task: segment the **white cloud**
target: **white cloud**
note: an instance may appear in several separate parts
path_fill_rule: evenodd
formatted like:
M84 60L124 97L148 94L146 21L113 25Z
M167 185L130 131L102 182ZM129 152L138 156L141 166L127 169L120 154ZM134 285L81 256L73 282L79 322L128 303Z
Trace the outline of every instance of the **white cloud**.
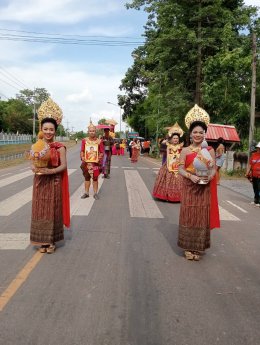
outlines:
M260 6L260 0L244 0L245 5L247 5L250 6L248 5L255 6Z
M117 11L123 7L123 3L116 0L83 0L39 0L9 0L7 4L0 7L0 21L11 21L27 23L36 23L40 21L42 23L77 23L85 19L102 16Z
M32 63L26 67L14 66L11 68L6 68L7 71L27 82L27 84L37 87L44 87L50 92L53 99L59 104L63 111L64 115L63 125L67 128L67 122L70 129L79 130L85 129L91 117L95 124L100 119L104 117L109 118L113 117L119 123L120 108L107 104L108 101L116 103L119 91L118 87L123 76L114 71L108 70L107 73L97 74L72 64L60 61L51 61L44 63ZM3 89L0 82L0 91L9 97L14 95L18 92L5 85L5 89Z
M81 101L89 101L93 99L93 97L89 89L85 89L78 93L75 93L68 95L66 99L70 102L75 103Z

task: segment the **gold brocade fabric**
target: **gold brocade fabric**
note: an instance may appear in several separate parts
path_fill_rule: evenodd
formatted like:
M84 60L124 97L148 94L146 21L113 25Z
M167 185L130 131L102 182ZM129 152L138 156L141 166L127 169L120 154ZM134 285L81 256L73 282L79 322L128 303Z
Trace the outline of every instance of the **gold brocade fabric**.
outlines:
M178 175L178 171L180 155L182 147L182 145L180 144L175 145L168 143L167 144L167 167L169 172L173 173L177 176Z

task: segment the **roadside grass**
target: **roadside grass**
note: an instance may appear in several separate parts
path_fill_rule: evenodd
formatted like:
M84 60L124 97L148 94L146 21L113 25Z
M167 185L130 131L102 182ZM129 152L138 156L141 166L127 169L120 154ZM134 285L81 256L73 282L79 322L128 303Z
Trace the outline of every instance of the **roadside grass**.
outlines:
M245 179L246 169L227 170L227 171L221 169L220 172L221 178L228 179Z
M0 155L9 155L21 153L25 153L26 151L30 150L32 144L15 144L11 145L1 145L0 148ZM19 165L26 162L27 161L25 157L21 157L21 158L6 160L0 160L0 169L8 168L11 167ZM67 148L68 149L76 145L74 141L68 141L70 142L65 142L64 144Z

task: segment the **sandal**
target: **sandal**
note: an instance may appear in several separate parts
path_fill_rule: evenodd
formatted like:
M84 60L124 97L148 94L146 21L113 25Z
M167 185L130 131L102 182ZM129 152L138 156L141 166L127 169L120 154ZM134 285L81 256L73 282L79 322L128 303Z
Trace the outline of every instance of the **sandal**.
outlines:
M189 260L193 260L194 256L192 252L190 251L185 251L184 254L186 259Z
M195 251L194 253L193 251L193 260L195 261L199 261L200 259L200 253Z
M54 253L54 252L56 248L54 244L50 245L47 249L47 253L50 254Z
M42 246L39 248L39 252L42 253L46 253L47 251L47 247L46 246Z

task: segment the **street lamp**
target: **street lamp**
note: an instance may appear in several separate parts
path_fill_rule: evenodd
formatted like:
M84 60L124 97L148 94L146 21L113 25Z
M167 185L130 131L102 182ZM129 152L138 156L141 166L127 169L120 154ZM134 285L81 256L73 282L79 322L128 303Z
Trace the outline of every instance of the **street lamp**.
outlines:
M120 116L119 120L120 132L120 139L121 137L121 116L122 118L121 111L121 107L119 105L108 101L107 104L109 104L120 108Z

